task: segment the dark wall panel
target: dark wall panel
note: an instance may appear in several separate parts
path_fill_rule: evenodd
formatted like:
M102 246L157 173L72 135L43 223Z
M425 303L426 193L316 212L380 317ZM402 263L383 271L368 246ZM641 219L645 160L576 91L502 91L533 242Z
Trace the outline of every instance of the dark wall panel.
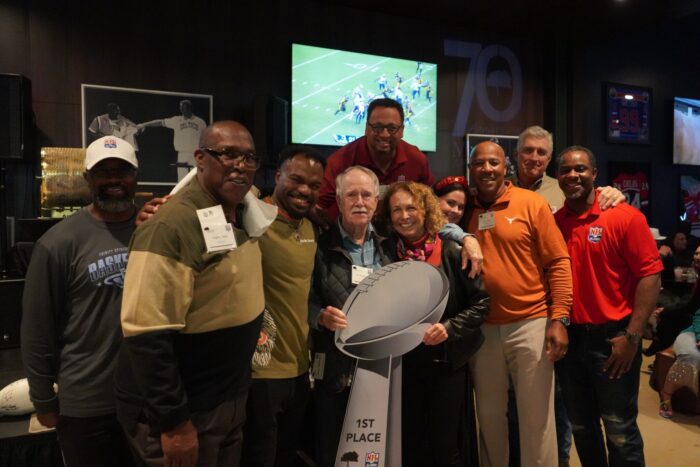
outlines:
M678 166L672 164L672 100L674 96L700 98L700 80L697 45L700 41L700 35L695 27L684 27L679 22L662 25L655 31L640 30L636 33L577 42L572 47L572 104L570 109L573 127L568 144L581 144L590 148L597 155L599 168L598 183L609 184L608 161L643 162L651 165L651 193L652 199L650 224L661 229L666 236L680 227L679 178L683 173L700 177L700 167ZM605 80L653 88L651 145L612 144L606 142L604 131L604 103L601 85Z

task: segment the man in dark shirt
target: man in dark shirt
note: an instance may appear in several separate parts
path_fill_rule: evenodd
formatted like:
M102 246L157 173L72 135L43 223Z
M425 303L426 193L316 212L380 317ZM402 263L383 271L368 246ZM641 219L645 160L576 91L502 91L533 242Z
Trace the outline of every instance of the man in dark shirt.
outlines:
M242 428L250 379L250 363L260 331L264 303L260 249L256 238L252 238L242 226L241 202L251 186L258 163L252 138L247 129L236 121L216 122L203 131L195 154L197 176L156 213L153 218L138 227L130 244L130 263L126 275L121 317L124 340L119 356L115 379L119 416L132 447L142 464L187 467L198 465L238 465L242 444Z
M132 145L112 135L96 139L87 149L84 175L93 198L92 203L55 226L39 239L34 249L26 277L21 334L23 359L30 386L30 396L36 408L38 421L46 427L56 427L66 466L131 466L128 448L116 417L112 380L115 359L121 340L119 317L125 271L128 257L127 246L133 231L136 211L133 202L138 165ZM56 382L59 387L58 395L53 389Z

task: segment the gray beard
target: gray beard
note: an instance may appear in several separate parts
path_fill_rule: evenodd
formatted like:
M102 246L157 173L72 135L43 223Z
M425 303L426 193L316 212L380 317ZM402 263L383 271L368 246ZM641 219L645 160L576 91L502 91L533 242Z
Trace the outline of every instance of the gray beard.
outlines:
M130 209L134 206L134 202L133 198L111 199L104 199L98 196L94 196L94 201L95 205L101 210L105 212L114 213L119 213L124 212Z

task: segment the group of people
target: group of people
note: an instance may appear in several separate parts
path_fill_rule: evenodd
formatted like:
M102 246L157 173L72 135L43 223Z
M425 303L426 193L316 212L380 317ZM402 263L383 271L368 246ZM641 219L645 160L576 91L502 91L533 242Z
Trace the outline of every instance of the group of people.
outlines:
M657 364L658 360L652 366L652 385L659 393L659 415L671 419L674 415L672 397L675 392L684 387L689 388L697 397L700 367L700 245L694 249L688 243L688 235L681 230L671 235L668 244L661 244L658 249L664 265L662 276L665 294L660 298L658 306L650 320L650 326L652 342L643 352L649 356L660 354L674 359L669 369ZM657 241L662 242L667 238L658 234Z
M72 217L63 221L39 240L28 270L22 327L22 351L33 401L41 424L56 426L66 465L293 466L308 404L313 404L316 465L334 465L355 362L334 347L332 332L349 324L341 308L354 287L372 272L394 261L423 261L443 270L451 288L442 320L427 329L419 346L404 356L402 391L402 466L509 465L508 390L512 387L519 427L517 441L522 466L552 466L569 461L557 446L554 365L582 465L644 465L642 438L636 423L642 333L656 302L663 266L643 214L623 203L619 190L595 188L596 158L587 148L572 145L557 156L556 180L544 174L554 151L551 134L538 126L525 129L519 138L517 178L506 181L506 155L496 142L481 142L469 156L470 187L461 175L435 181L425 155L403 140L403 106L392 99L376 99L368 106L365 135L325 159L312 147L292 145L281 151L273 194L261 202L249 194L260 161L248 129L234 121L217 121L202 131L195 154L196 176L173 198L152 200L139 214L133 204L138 164L133 147L112 135L97 140L87 147L85 173L94 202ZM277 207L277 215L263 234L249 228L247 213L259 202Z

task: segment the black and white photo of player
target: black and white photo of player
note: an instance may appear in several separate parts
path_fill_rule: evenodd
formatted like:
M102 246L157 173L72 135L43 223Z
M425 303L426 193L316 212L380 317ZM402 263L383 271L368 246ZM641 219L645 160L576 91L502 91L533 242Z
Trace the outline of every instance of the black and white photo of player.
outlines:
M155 196L167 194L193 164L193 154L198 145L199 133L212 121L213 99L212 95L115 87L87 84L82 84L82 98L83 146L104 135L116 136L127 140L139 153L139 190L153 192Z

